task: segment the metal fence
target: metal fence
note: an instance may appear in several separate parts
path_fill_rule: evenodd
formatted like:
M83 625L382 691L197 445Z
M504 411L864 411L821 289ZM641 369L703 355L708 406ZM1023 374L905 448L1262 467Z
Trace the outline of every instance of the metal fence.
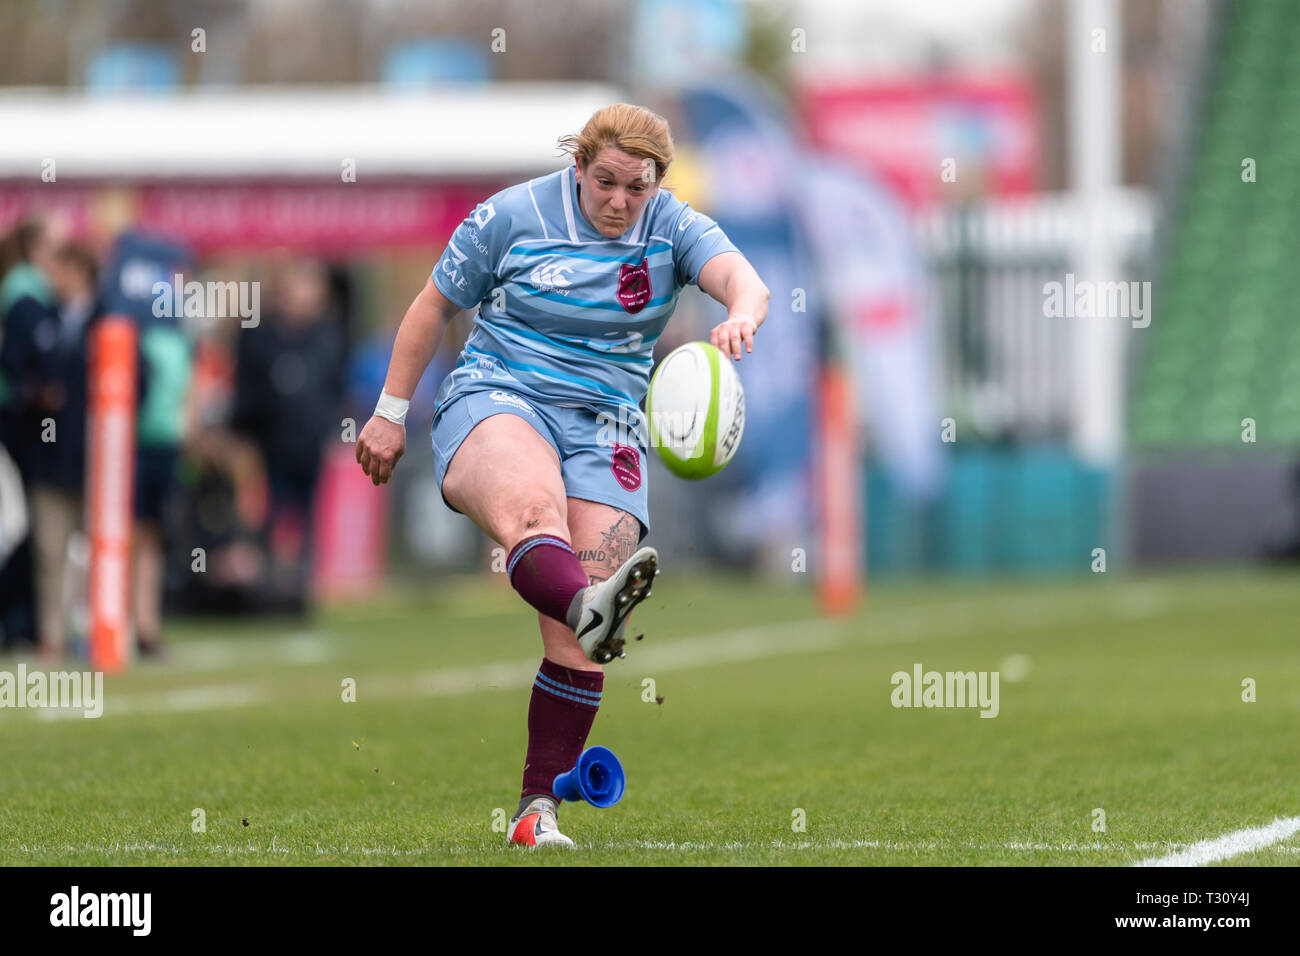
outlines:
M938 209L915 220L915 234L927 264L930 299L939 310L944 345L945 405L971 423L976 436L986 440L1028 443L1069 438L1074 378L1071 356L1073 319L1050 317L1045 313L1045 284L1065 281L1085 220L1068 195L1047 195ZM1143 190L1119 190L1105 218L1105 227L1116 246L1121 275L1091 278L1112 281L1145 281L1149 279L1155 214L1155 200Z

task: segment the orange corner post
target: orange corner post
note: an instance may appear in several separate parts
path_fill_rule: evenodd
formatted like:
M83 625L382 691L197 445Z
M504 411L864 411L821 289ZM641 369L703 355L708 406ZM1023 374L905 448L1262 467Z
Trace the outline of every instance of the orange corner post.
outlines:
M90 657L93 668L112 673L124 671L130 661L130 613L131 539L136 419L137 329L131 319L113 314L100 321L91 335L88 375L89 414L87 476L89 506L88 525L91 550L89 575Z

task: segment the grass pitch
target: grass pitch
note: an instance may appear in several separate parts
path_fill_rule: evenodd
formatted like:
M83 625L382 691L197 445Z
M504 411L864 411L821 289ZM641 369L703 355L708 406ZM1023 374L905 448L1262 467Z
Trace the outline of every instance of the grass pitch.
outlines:
M7 865L740 864L1001 864L1120 865L1160 857L1222 834L1300 814L1300 655L1296 650L1300 579L1295 573L1226 570L1124 578L1108 575L1030 585L927 584L873 588L858 615L838 622L818 619L809 593L666 568L653 597L634 614L628 633L647 636L607 670L604 701L589 742L613 748L629 773L627 794L612 810L565 804L559 818L577 851L508 849L499 828L517 801L526 737L525 712L540 653L535 616L498 576L444 582L427 591L322 611L309 623L176 622L171 660L107 680L104 717L46 711L0 709L0 863ZM891 674L924 670L1000 672L998 717L981 719L978 709L893 707ZM1294 836L1224 863L1292 866L1300 861L1300 837ZM1256 681L1256 702L1242 701L1245 678ZM346 678L356 681L356 702L342 700Z

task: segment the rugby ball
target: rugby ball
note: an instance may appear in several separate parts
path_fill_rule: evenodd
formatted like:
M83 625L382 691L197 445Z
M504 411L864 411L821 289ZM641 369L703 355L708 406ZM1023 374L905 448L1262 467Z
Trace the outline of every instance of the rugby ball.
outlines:
M735 454L743 432L745 412L743 388L731 360L710 343L700 341L682 345L673 351L660 363L651 380L646 407L651 443L670 470L680 477L692 480L707 478L721 470Z

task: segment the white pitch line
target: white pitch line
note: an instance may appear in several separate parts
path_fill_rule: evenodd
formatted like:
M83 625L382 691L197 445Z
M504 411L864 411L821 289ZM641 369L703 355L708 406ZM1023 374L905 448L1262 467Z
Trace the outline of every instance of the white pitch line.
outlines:
M616 665L610 675L616 679L628 671L640 676L795 654L799 655L858 647L886 646L963 637L983 629L985 597L923 608L907 606L874 613L856 625L867 631L849 629L855 622L821 618L782 621L659 642L633 643L628 663ZM497 690L516 690L532 685L537 669L537 657L522 660L424 671L413 675L375 675L364 678L365 695L378 698L441 697ZM270 689L245 683L175 689L166 693L106 693L105 716L242 708L267 703L273 696ZM1056 595L1033 594L995 602L1003 634L1040 630L1049 622L1068 616ZM297 633L273 656L317 661L337 656L335 648L324 645L325 632L309 631ZM226 647L208 652L196 651L198 669L223 666ZM1132 616L1132 609L1116 601L1101 608L1120 619ZM1157 593L1148 587L1142 594L1145 612L1150 610Z
M972 602L946 608L941 615L929 610L919 617L916 608L901 608L874 614L864 622L869 634L865 637L851 630L852 621L818 618L791 620L709 633L687 638L642 644L629 640L629 660L614 664L606 673L612 678L622 677L630 669L635 677L654 676L667 672L788 655L801 655L842 649L912 643L924 640L949 639L975 633L984 626L980 615L972 612ZM516 661L424 671L414 677L414 690L419 696L440 697L494 690L514 690L530 686L536 678L537 658ZM383 696L401 696L410 683L406 680L381 677L365 681L372 695L378 687ZM1003 632L1041 629L1044 623L1035 600L1034 613L1004 625Z
M607 674L616 679L629 670L640 676L795 654L799 655L849 648L911 643L929 639L947 639L972 633L983 626L978 615L963 607L937 620L932 613L928 619L918 620L915 609L910 608L875 614L865 625L874 633L865 637L850 634L850 622L820 618L790 620L704 634L697 637L642 644L630 641L628 662L613 664ZM518 689L532 685L537 671L537 658L486 665L438 669L419 673L414 680L420 696L445 696L483 691ZM1027 621L1025 627L1007 626L1004 631L1031 629ZM1042 628L1042 619L1033 620L1033 629Z
M1133 865L1140 866L1179 867L1202 866L1266 847L1286 839L1300 831L1300 816L1276 819L1266 826L1245 828L1214 839L1197 842L1185 849L1167 856L1143 860Z
M805 619L713 633L644 647L633 643L633 656L607 673L614 678L625 676L624 671L634 668L633 677L726 663L760 659L787 654L802 654L834 649L852 642L835 631L840 622L817 619ZM537 657L517 661L424 671L416 675L413 681L388 678L366 679L369 694L378 686L384 696L401 696L403 687L413 687L416 696L439 697L493 690L510 690L528 687L535 681L538 665Z
M240 709L265 702L269 699L263 689L255 685L240 683L174 689L164 692L115 700L107 694L108 701L105 706L105 713L114 715L130 713L158 713L163 712L178 713L228 709Z
M265 660L304 664L323 662L336 656L337 648L331 633L321 630L309 630L260 639L239 638L233 639L213 638L177 643L171 647L172 659L168 665L176 673L211 670L226 670L249 666Z

